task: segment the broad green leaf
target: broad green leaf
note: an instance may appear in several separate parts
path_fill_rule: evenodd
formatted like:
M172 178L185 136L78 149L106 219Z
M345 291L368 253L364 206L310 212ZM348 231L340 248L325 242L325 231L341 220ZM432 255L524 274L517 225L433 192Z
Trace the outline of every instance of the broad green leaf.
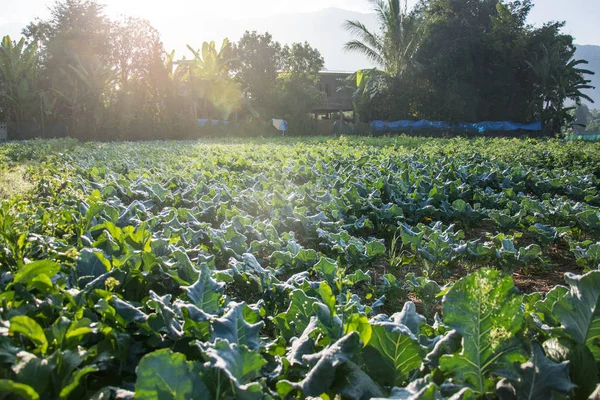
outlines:
M274 319L286 340L288 340L295 336L302 334L308 325L313 315L316 315L313 305L318 302L318 299L307 296L303 290L294 290L290 296L290 304L286 312L278 314Z
M16 316L10 319L10 326L9 331L11 334L20 333L32 341L39 349L42 354L46 353L48 346L47 339L41 326L34 320L26 316Z
M336 261L322 256L318 263L313 266L313 270L320 274L328 283L332 285L336 278L338 266Z
M260 399L263 395L263 391L260 384L256 382L252 382L260 376L260 372L266 361L260 354L249 349L244 345L240 345L217 339L215 343L202 347L208 359L211 367L215 368L223 372L227 378L231 381L235 389L236 398L245 399Z
M593 354L597 362L600 362L600 271L592 271L585 275L581 276L569 273L565 274L565 280L570 286L570 294L562 298L555 306L555 312L565 331L575 342L586 345Z
M12 369L18 381L31 387L38 393L43 394L47 392L48 386L53 373L53 364L46 359L38 357L25 351L21 351L16 356L14 360L11 360L11 364L13 361Z
M442 356L448 354L453 354L461 348L462 344L462 339L460 335L454 330L450 330L442 337L437 341L433 349L427 355L424 360L424 363L429 366L432 370L439 367L439 361Z
M27 385L20 383L15 382L11 380L4 379L0 379L0 392L11 393L16 395L26 400L39 400L40 396L33 388Z
M92 322L89 318L83 318L72 322L66 332L65 338L71 342L76 341L80 342L82 337L88 334L93 332L93 329L91 328Z
M44 260L40 261L35 261L29 264L27 264L21 267L15 276L14 281L16 283L22 283L26 285L30 285L33 281L41 275L45 275L49 278L51 278L59 272L61 268L60 264L51 261Z
M259 338L260 329L264 326L264 322L260 321L253 324L247 322L244 316L244 309L248 306L244 303L231 303L229 311L222 317L215 320L213 324L213 340L218 338L225 339L230 343L240 345L245 345L252 350L256 350L260 347Z
M369 375L383 386L401 386L409 379L410 373L421 365L422 358L421 353L421 348L409 331L405 328L390 328L386 329L386 326L378 325L372 325L372 334L367 346L363 350L364 361Z
M334 381L331 389L333 393L337 393L344 399L354 400L371 399L383 395L382 391L374 381L352 361L347 361L338 368L337 377Z
M170 294L163 296L158 296L154 291L150 290L150 299L147 304L151 307L154 308L161 317L164 323L164 330L172 340L178 340L184 335L182 325L177 316L170 303L171 298Z
M365 245L366 249L366 255L369 257L375 257L379 255L385 254L386 250L385 245L379 241L375 240L370 242L369 242Z
M555 326L560 324L560 321L557 320L558 316L555 312L555 308L556 304L560 303L562 298L569 295L569 291L567 287L561 286L556 286L548 292L545 296L544 300L537 301L534 305L535 311L542 314L542 321L551 326Z
M514 363L526 361L521 341L517 337L517 333L522 329L524 322L523 312L521 308L522 296L518 294L510 277L503 276L497 271L489 269L481 269L457 282L444 297L443 304L444 323L462 335L463 339L462 353L443 356L440 360L440 367L447 374L455 376L458 380L471 386L477 393L484 394L493 390L494 383L492 378L493 374L506 377L514 376Z
M81 380L87 375L98 371L98 368L89 366L85 368L81 369L74 373L68 385L63 388L60 393L60 399L68 399L71 394L75 391L80 384Z
M303 364L302 356L308 354L314 350L315 342L310 336L318 329L318 321L317 317L311 317L311 319L305 330L299 338L293 338L286 358L290 361L290 364Z
M323 331L328 339L332 339L335 340L339 338L343 335L343 330L342 321L340 317L334 314L330 308L324 304L320 302L313 303L313 308L316 313L319 324L319 326Z
M344 283L346 284L355 285L358 283L363 282L367 282L371 280L371 278L368 272L366 273L361 270L357 270L356 272L350 275L346 275L344 278Z
M83 288L88 283L92 280L101 276L111 269L111 265L102 252L103 251L84 248L80 252L76 267L77 276L79 285Z
M297 383L293 383L286 381L278 382L278 392L280 385L287 386L302 391L303 395L316 397L325 392L333 385L336 375L336 369L351 359L360 347L360 341L358 333L353 332L343 337L333 344L320 352L315 354L303 356L303 360L311 365L311 370L301 382Z
M368 319L365 315L354 313L347 318L345 322L344 331L344 335L354 331L358 332L360 339L363 344L363 347L368 345L368 344L371 339L373 330L371 325Z
M420 299L426 304L424 305L430 304L436 301L436 296L441 292L441 288L438 283L425 277L416 277L414 273L410 273L406 275L406 281L411 287L419 299Z
M169 349L162 349L146 355L141 359L136 369L137 377L135 387L135 395L136 399L148 400L187 400L189 399L210 400L210 396L197 368L191 362L187 362L185 356L179 353L174 353Z
M600 383L600 378L598 372L598 367L593 355L586 345L576 343L567 338L553 338L544 342L543 346L549 359L559 363L568 361L570 368L570 379L577 387L573 392L573 399L578 400L586 400L590 394L595 388L596 384Z
M115 295L113 295L112 300L115 310L127 325L133 321L142 323L148 320L148 315L133 305L129 301L122 300Z
M327 282L322 281L319 286L318 292L322 300L329 309L330 312L333 316L335 313L336 299L331 288Z
M198 280L193 285L181 287L185 291L188 297L195 306L201 310L209 314L217 314L220 309L220 300L224 284L224 283L215 281L212 277L212 272L206 264L203 264L200 270Z
M416 312L415 304L411 301L407 301L404 305L402 311L391 316L394 322L394 323L403 325L407 327L417 338L420 333L422 326L426 324L426 318Z
M569 380L569 367L568 362L555 363L548 359L544 353L541 345L537 342L532 342L532 350L531 359L520 366L518 379L509 380L516 393L517 400L544 400L553 398L553 392L568 394L576 386ZM511 389L507 379L499 384L498 392L502 398L502 393L506 391L510 393Z

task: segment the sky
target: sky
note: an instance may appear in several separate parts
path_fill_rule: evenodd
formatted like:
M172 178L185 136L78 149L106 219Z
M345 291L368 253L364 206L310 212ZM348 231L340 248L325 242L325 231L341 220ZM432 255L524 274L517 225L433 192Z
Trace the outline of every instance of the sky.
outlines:
M186 0L101 0L106 6L106 12L109 16L130 15L147 19L164 35L166 44L172 47L179 47L180 43L168 43L168 41L178 41L178 32L196 32L202 36L209 36L215 27L220 27L219 32L223 32L223 24L238 28L247 19L275 17L290 13L302 13L311 12L326 8L334 7L363 12L369 12L369 3L365 0L199 0L192 1ZM529 22L535 25L539 25L546 21L555 20L563 20L567 22L565 32L574 36L577 44L593 44L600 45L600 0L535 0L536 5L530 16ZM22 27L36 17L46 17L48 13L47 8L54 1L42 0L4 0L0 17L0 35L9 34L14 37L18 35ZM417 1L409 0L409 4ZM190 38L180 38L184 41Z

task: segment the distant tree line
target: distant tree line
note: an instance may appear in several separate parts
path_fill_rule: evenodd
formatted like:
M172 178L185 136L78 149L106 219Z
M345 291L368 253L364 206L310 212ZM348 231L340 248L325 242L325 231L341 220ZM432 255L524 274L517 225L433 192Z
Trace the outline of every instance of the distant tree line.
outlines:
M500 0L457 1L453 0L423 0L413 9L409 11L404 0L370 0L380 23L379 31L371 31L359 21L347 21L346 28L355 35L356 39L346 44L346 50L362 53L377 65L377 69L360 71L357 77L358 87L354 96L355 104L363 120L429 119L454 122L503 121L528 122L543 121L545 132L558 133L561 128L573 122L573 106L565 106L568 99L579 105L582 99L593 101L581 91L591 87L585 76L593 73L581 67L588 61L573 59L575 48L572 37L562 32L563 22L551 22L537 28L527 24L527 17L533 6L533 0L504 1Z
M113 21L104 15L102 5L93 0L60 0L50 8L50 17L45 20L36 19L23 30L24 37L16 42L6 35L0 44L0 121L8 121L16 138L52 132L52 127L64 127L63 132L79 138L99 140L197 137L199 125L197 119L231 120L242 123L237 133L252 134L268 132L266 120L275 117L291 119L297 127L305 123L309 111L323 100L324 95L315 87L319 72L325 63L319 52L307 43L296 43L282 46L267 33L263 35L247 32L238 43L230 43L226 38L219 46L214 42L204 42L199 50L188 46L191 56L178 58L174 52L166 53L159 33L148 21L130 17Z
M234 134L265 134L270 118L286 118L297 134L314 132L308 112L323 102L325 94L317 90L318 74L325 64L321 54L307 43L280 44L268 33L246 32L238 42L204 42L199 49L188 46L189 54L185 58L165 51L158 31L147 21L135 18L109 19L103 12L103 6L94 0L59 0L50 9L50 18L33 20L23 31L23 38L17 41L5 36L0 45L0 121L8 121L15 138L43 134L50 137L61 126L70 136L97 140L169 138L189 138L198 136L198 119L228 119L238 126ZM584 60L573 60L575 49L572 37L562 32L563 24L556 21L535 29L525 21L533 5L532 0L507 1L501 0L423 0L411 10L399 0L370 0L380 23L379 31L371 32L359 21L348 21L345 27L357 37L346 45L347 50L365 54L378 68L359 71L346 84L354 89L354 105L360 120L367 123L373 120L422 119L471 122L509 120L517 122L543 121L546 133L555 133L576 121L574 109L584 99L591 101L582 91L590 87Z

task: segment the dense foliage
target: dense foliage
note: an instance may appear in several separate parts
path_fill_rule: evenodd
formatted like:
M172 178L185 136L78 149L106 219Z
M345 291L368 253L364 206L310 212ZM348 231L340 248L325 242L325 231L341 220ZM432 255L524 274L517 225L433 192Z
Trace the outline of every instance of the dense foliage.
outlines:
M9 121L12 139L40 137L71 136L89 140L188 139L200 136L197 119L233 120L249 124L247 131L239 128L237 135L269 133L264 122L276 117L291 119L294 127L300 126L311 109L323 99L315 84L318 71L323 68L324 61L319 52L307 43L295 43L283 46L271 40L271 36L247 32L237 44L225 40L221 42L204 42L199 49L188 46L191 56L179 58L165 51L158 32L148 21L129 17L111 21L104 13L102 5L94 0L59 0L50 9L50 18L32 22L23 30L24 38L14 42L8 35L0 43L0 122ZM286 71L285 76L278 77L279 71ZM207 136L215 132L203 132Z
M280 140L81 144L72 140L10 143L0 146L0 176L12 190L0 200L0 399L111 398L171 399L250 399L310 397L356 399L504 398L511 399L588 398L600 381L600 270L600 147L594 144L509 140L441 140L400 137L392 139ZM523 291L522 275L555 272L568 270L564 283L541 292ZM9 179L27 162L26 188Z
M357 104L364 120L424 119L456 122L499 121L505 120L524 122L544 121L545 132L558 133L565 124L572 122L571 108L566 105L567 100L579 103L582 99L591 100L583 91L591 87L587 75L593 73L581 67L588 61L573 59L575 49L572 36L562 33L563 23L549 23L541 27L533 27L527 23L527 17L533 5L533 0L515 1L493 0L463 1L441 0L423 0L410 11L397 0L373 0L372 5L380 23L379 33L371 31L358 21L349 21L346 27L358 37L346 45L347 50L360 52L373 61L379 69L362 72L369 79L361 79L356 94Z
M273 131L267 122L274 118L288 119L291 134L312 134L315 124L308 114L322 104L325 94L318 89L318 73L325 65L319 51L306 43L280 44L268 33L246 32L238 42L204 42L200 48L189 47L191 56L183 57L164 51L159 32L147 21L129 17L113 20L106 16L102 5L95 0L58 0L50 9L50 18L32 21L23 31L25 38L14 40L7 36L0 43L0 120L9 122L12 139L69 136L91 140L188 139L224 133L199 131L197 119L232 120L238 125L237 136L259 136ZM357 80L347 83L355 92L354 107L362 123L374 120L423 119L456 122L502 121L531 122L542 120L546 134L555 134L574 120L570 102L580 103L590 86L584 60L575 60L573 38L562 31L563 23L549 23L541 27L532 27L526 23L533 1L478 0L474 1L423 0L410 11L400 0L372 0L380 25L380 32L372 32L359 21L348 21L346 27L358 37L347 44L346 49L366 55L379 69L358 72Z

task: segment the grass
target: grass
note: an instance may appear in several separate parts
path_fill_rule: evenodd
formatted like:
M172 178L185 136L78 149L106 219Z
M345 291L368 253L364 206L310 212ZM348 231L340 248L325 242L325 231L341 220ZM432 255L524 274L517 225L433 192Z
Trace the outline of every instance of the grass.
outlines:
M26 193L31 190L34 186L31 181L27 178L29 165L25 164L20 164L11 167L0 169L0 198L9 199Z

